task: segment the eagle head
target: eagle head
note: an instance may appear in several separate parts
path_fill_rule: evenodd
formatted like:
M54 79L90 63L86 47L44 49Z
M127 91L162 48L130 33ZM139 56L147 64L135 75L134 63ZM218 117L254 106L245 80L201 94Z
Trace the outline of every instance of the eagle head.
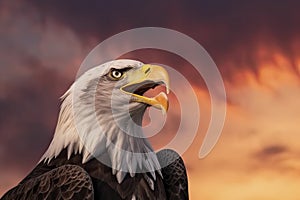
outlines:
M151 146L143 134L141 125L144 113L147 107L152 106L161 110L164 114L168 108L168 101L166 93L169 92L169 79L166 70L160 66L148 64L133 60L122 59L111 61L88 70L75 81L69 89L62 97L62 102L57 125L53 139L48 149L40 161L49 162L54 158L58 156L63 149L67 149L69 158L74 154L82 154L82 164L93 158L95 158L112 168L112 173L116 175L119 182L123 180L126 173L130 173L131 176L138 172L150 172L155 179L154 171L160 169L157 158ZM154 97L147 97L143 94L150 89L162 84L166 86L166 92L162 92Z

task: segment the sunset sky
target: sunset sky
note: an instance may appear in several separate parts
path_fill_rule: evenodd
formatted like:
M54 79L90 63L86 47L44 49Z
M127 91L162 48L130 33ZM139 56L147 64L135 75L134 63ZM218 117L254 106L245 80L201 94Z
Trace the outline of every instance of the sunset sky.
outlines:
M138 59L146 63L162 63L172 67L182 73L194 88L199 102L201 117L197 136L190 147L183 155L187 167L189 179L189 190L191 199L218 200L230 199L253 200L298 200L300 196L300 133L299 129L300 117L300 1L281 1L261 0L243 1L237 0L185 1L118 1L104 2L93 0L88 2L78 1L0 0L0 167L0 196L10 188L17 184L36 164L48 146L53 134L60 105L59 98L73 82L82 61L95 46L110 36L129 29L141 27L163 27L179 31L193 38L203 46L215 62L223 78L227 95L227 114L221 137L212 152L203 159L198 159L198 153L207 129L211 114L209 94L201 76L196 75L187 61L171 53L158 50L144 50L132 52L121 57ZM172 138L176 132L178 121L183 120L189 121L194 119L180 119L180 109L175 94L170 94L170 108L165 126L162 131L150 140L155 148L160 148Z

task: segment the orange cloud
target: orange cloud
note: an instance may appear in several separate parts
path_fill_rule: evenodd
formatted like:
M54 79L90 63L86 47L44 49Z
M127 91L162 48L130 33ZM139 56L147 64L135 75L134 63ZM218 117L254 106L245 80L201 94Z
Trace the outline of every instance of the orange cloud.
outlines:
M234 78L235 82L226 82L227 93L229 101L226 121L222 135L217 145L208 157L202 160L195 159L196 153L189 151L184 156L187 164L190 168L189 174L190 178L190 190L192 199L209 199L214 200L225 199L295 199L300 196L298 188L300 176L299 172L300 168L300 161L299 157L300 147L299 122L300 110L299 104L300 94L300 80L298 75L293 71L290 63L286 57L281 54L275 54L270 56L272 62L263 60L259 61L259 69L256 75L246 70L236 74ZM194 145L198 146L202 141L198 140ZM190 147L196 151L197 148Z

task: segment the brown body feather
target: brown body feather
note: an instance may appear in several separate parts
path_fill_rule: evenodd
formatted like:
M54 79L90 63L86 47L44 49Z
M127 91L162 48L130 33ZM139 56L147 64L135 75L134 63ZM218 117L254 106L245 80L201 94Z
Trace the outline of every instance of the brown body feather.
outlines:
M4 195L0 200L17 200L22 199L26 200L59 199L67 200L72 199L82 199L91 200L95 199L112 200L126 199L131 200L134 193L136 199L162 199L183 200L188 199L188 184L186 172L183 161L176 152L169 150L163 150L158 153L158 158L163 167L167 163L173 162L162 169L163 179L157 174L157 179L154 181L149 174L145 173L136 174L133 178L128 173L121 184L118 183L115 176L111 172L111 168L102 164L95 158L84 164L81 164L82 155L72 155L70 159L67 159L67 153L65 149L60 155L49 163L40 162L29 175L22 180L17 186L13 188ZM147 181L150 177L154 184L154 190L151 189Z

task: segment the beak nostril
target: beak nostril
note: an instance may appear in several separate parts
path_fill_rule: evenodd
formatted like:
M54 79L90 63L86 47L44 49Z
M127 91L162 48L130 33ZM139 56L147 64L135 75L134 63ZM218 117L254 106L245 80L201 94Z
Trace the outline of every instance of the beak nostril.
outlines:
M147 74L150 70L150 69L149 67L146 71L145 69L145 74Z

